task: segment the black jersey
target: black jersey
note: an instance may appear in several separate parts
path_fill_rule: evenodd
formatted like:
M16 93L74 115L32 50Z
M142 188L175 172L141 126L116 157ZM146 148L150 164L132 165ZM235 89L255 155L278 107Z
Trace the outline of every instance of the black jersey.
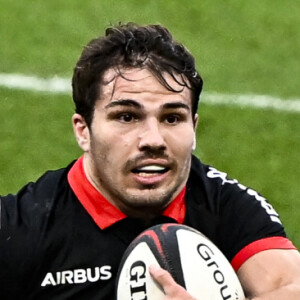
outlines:
M111 205L100 195L95 196L102 199L101 205L93 206L93 199L88 199L97 192L87 182L86 178L71 180L69 176L79 161L62 170L46 172L37 182L26 185L18 194L0 197L1 218L0 241L0 287L1 299L114 299L115 279L121 258L129 243L140 233L148 227L140 220L127 217ZM183 199L182 205L167 212L153 220L152 225L167 222L179 222L193 227L203 233L213 241L231 262L236 270L250 256L262 250L276 248L295 248L286 237L278 215L266 199L251 189L245 187L234 180L228 178L226 174L203 164L193 156L191 171L186 187L175 200L179 203ZM174 211L179 215L183 214L183 218L174 216ZM108 218L108 222L101 220L104 215Z

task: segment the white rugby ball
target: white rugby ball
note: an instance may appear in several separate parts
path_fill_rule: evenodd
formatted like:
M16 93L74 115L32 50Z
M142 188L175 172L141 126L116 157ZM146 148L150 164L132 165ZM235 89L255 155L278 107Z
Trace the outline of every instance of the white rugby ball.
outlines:
M169 223L154 226L146 230L133 241L125 252L119 268L116 284L116 290L117 300L141 300L145 299L150 300L160 300L164 299L164 293L160 286L153 280L148 270L150 265L158 265L170 272L177 283L181 285L195 298L201 300L241 300L245 299L242 287L235 272L228 261L219 249L206 237L201 233L185 225L173 224Z

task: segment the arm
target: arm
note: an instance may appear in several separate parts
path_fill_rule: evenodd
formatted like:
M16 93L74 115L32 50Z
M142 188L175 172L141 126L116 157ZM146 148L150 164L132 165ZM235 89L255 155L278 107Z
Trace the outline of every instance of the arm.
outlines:
M244 289L246 296L254 300L295 300L300 299L300 255L298 251L294 250L268 250L259 253L251 257L242 265L238 271L238 276Z
M238 276L240 280L248 300L300 300L300 255L298 251L294 250L267 250L257 254L248 259L240 268L238 272ZM152 276L162 287L166 295L165 300L196 300L188 294L185 289L178 285L167 271L159 268L150 268L150 272Z

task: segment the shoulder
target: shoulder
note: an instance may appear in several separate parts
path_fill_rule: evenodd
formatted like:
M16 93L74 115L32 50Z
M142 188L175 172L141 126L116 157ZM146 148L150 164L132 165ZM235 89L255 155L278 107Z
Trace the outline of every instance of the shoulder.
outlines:
M208 206L212 208L214 207L219 212L219 207L225 204L229 197L231 202L236 199L235 194L239 200L241 188L245 188L235 179L230 178L226 172L219 170L212 166L202 163L197 157L193 156L190 174L187 185L188 190L193 197L196 201L200 199L202 204L207 202Z
M197 185L201 184L207 187L211 187L214 191L217 190L223 190L227 188L233 187L233 186L238 184L238 180L229 178L227 173L219 170L212 166L202 163L197 157L193 156L192 159L191 170L189 180L192 185Z
M53 203L62 189L68 188L67 178L67 174L69 167L57 170L45 172L36 182L31 182L27 184L15 194L11 194L4 196L0 196L1 214L1 225L2 229L11 226L24 223L28 225L37 220L37 216L42 216L48 213Z
M215 241L230 260L232 259L234 255L246 246L258 240L276 236L285 237L286 235L278 214L268 200L255 190L242 184L236 179L230 178L227 173L210 166L203 164L197 159L193 158L191 172L187 187L187 206L192 208L188 210L195 220L200 219L195 216L201 207L205 212L201 216L208 214L206 220L210 224L208 230L215 225Z
M224 188L229 188L234 186L238 186L239 184L238 180L230 178L226 172L218 170L218 169L212 166L202 163L197 157L193 156L192 159L190 178L196 180L200 180L204 181L205 184L209 184L214 186L214 188L218 187L223 189Z
M200 185L204 190L207 198L220 206L219 208L223 209L227 208L247 210L250 208L260 210L266 214L272 221L280 223L279 216L265 197L255 190L242 184L236 179L229 177L227 173L219 170L214 167L202 163L195 157L193 157L190 179L190 185L191 189L199 189Z

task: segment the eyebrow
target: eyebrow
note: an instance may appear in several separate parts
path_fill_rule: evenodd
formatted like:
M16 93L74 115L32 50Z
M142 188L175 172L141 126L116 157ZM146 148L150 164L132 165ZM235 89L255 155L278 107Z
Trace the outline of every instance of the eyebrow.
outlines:
M142 109L144 106L136 101L131 99L123 99L119 100L116 100L111 102L105 106L106 110L108 108L119 106L129 107L133 107L137 108Z
M105 109L115 107L121 106L128 107L133 107L139 109L143 109L144 107L145 106L136 101L131 99L119 99L121 100L116 100L111 102L105 106ZM175 109L182 108L188 111L190 111L190 106L182 102L168 102L170 103L166 103L161 106L164 109Z
M190 109L189 105L186 104L182 102L172 102L168 103L164 103L166 104L162 105L162 108L167 109L175 109L182 108L187 110L190 111Z

